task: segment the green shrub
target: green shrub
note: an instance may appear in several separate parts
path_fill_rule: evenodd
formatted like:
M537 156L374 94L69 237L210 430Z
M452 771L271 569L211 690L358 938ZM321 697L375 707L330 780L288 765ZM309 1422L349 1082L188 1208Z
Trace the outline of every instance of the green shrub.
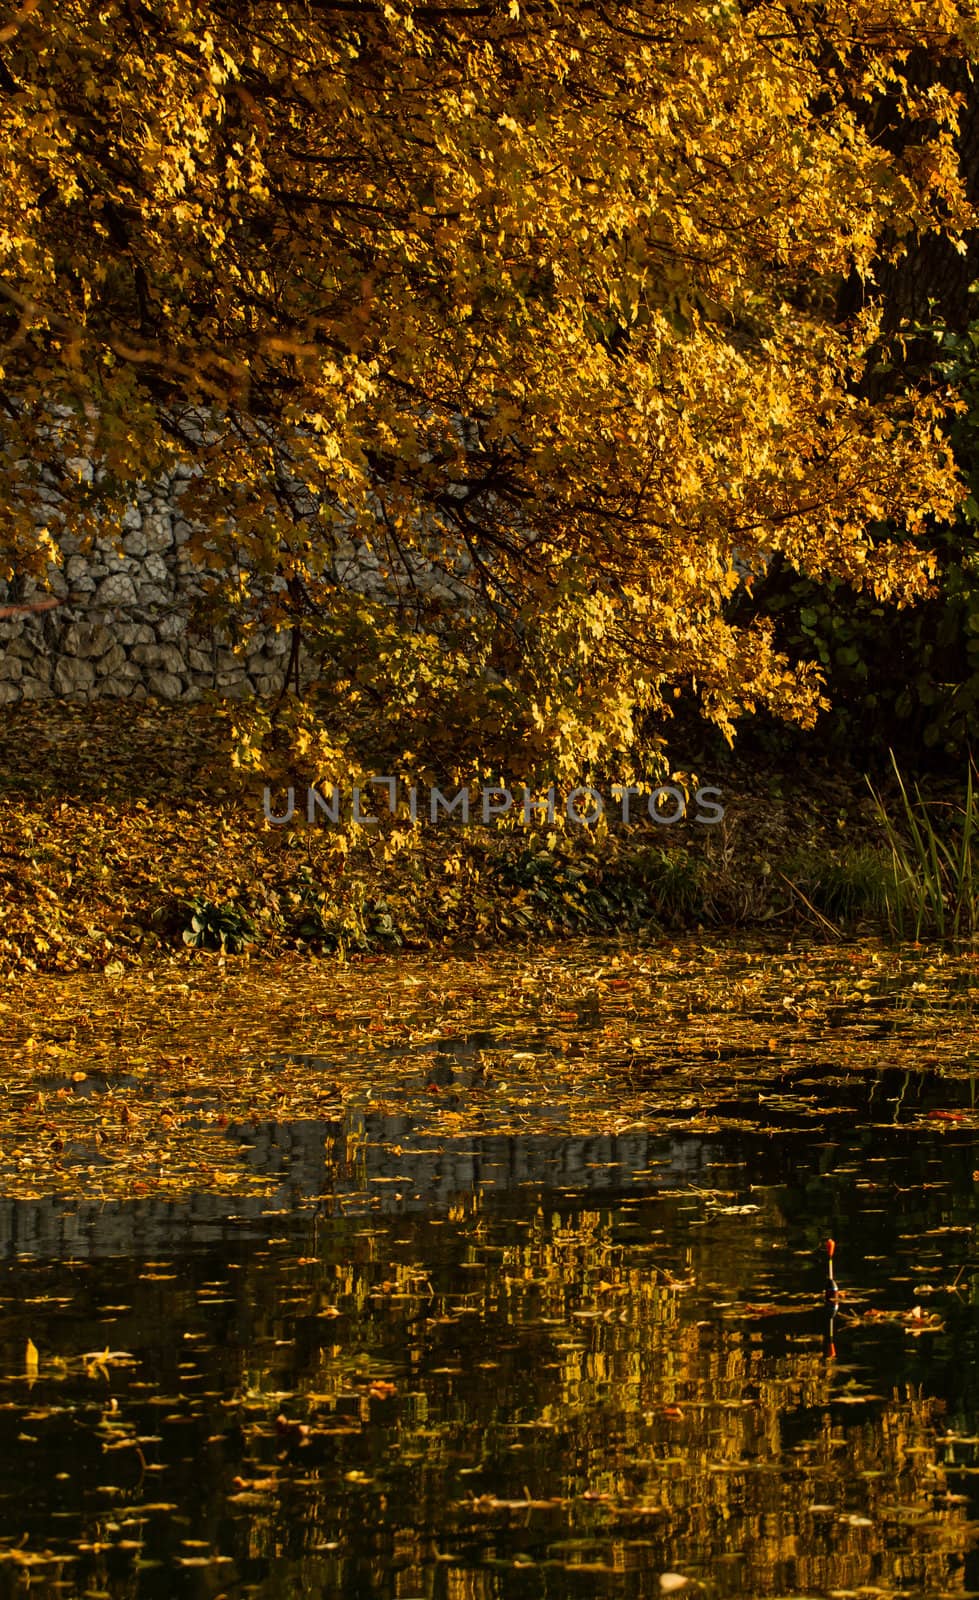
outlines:
M233 903L217 904L201 896L196 896L182 903L182 909L189 917L181 931L182 942L190 947L232 953L241 953L256 937L255 929L245 909Z

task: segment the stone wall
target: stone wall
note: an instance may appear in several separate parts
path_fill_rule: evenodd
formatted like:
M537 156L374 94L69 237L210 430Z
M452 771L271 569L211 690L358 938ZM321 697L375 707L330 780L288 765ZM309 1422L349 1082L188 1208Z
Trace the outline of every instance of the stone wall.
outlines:
M260 634L249 642L247 658L234 654L226 635L193 619L202 594L201 571L182 550L192 531L180 513L180 477L190 469L179 470L152 489L139 489L123 520L122 552L105 540L84 553L69 533L58 536L64 565L49 568L46 590L63 603L44 613L0 621L0 706L26 700L59 699L87 701L105 697L190 702L213 690L225 698L275 695L281 688L291 642L287 632ZM37 591L29 584L14 596L0 584L0 600L29 601ZM46 494L53 532L56 527L59 497L53 489Z

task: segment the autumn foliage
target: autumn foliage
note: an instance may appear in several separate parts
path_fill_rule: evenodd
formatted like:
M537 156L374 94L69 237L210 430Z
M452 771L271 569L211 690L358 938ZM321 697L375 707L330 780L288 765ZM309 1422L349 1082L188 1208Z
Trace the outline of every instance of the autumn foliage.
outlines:
M959 100L907 63L976 53L976 10L940 0L617 4L299 4L294 0L33 0L0 9L3 496L0 575L42 574L53 548L39 532L34 475L58 459L74 528L112 527L134 486L180 460L200 469L185 493L198 558L224 573L216 600L239 638L255 624L300 628L317 676L291 732L321 767L390 760L401 770L477 765L558 774L612 758L652 759L675 696L691 692L723 730L758 706L807 723L820 702L819 677L777 655L764 619L739 628L725 614L731 594L778 553L808 576L832 575L895 602L924 593L930 566L918 533L952 513L960 491L942 429L946 397L932 386L863 400L858 387L879 328L872 308L841 322L835 314L840 283L937 227L957 237L970 221L955 145ZM882 104L903 138L877 137Z

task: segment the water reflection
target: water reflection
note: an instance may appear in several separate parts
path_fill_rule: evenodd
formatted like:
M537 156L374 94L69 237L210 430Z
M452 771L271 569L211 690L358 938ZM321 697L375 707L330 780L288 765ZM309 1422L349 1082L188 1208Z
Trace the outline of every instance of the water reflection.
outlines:
M975 1154L964 1131L887 1125L824 1137L757 1130L711 1138L639 1133L579 1142L545 1134L436 1143L397 1119L364 1117L351 1124L239 1128L251 1159L282 1175L276 1199L118 1205L12 1202L1 1210L0 1587L43 1595L444 1597L659 1596L664 1572L716 1596L899 1592L935 1595L979 1590L976 1550L979 1412ZM823 1239L838 1239L839 1308L826 1317Z

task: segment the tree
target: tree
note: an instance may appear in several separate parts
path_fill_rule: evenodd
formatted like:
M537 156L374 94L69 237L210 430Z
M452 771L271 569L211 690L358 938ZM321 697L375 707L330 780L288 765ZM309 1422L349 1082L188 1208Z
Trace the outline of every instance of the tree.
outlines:
M838 314L845 317L868 300L879 302L883 313L883 333L907 360L907 336L916 324L940 324L961 335L976 316L973 286L979 276L979 232L973 227L959 240L938 229L908 236L902 253L894 255L895 237L885 232L877 260L866 274L853 272L842 287L838 302ZM968 56L950 56L917 48L910 51L902 72L923 97L936 88L959 97L959 111L955 148L964 194L973 208L979 200L979 79ZM921 128L895 114L894 104L885 95L867 109L864 121L869 135L894 153L904 153L920 139ZM879 394L894 380L891 371L871 365L864 376L864 393ZM925 357L932 352L921 339L912 342Z
M913 389L872 404L858 390L880 317L869 305L840 325L833 312L844 279L936 229L955 240L971 220L954 146L959 99L938 81L919 90L902 69L909 53L972 59L978 39L974 9L932 0L735 0L616 4L287 0L27 0L0 29L5 185L0 202L4 528L0 575L45 567L32 488L40 464L61 461L75 529L104 525L139 481L180 460L201 469L186 492L198 558L226 569L220 605L242 625L299 626L320 670L309 704L328 731L296 734L320 759L425 765L565 773L622 753L653 755L674 696L691 691L724 731L757 706L810 723L820 703L819 674L779 656L764 620L739 628L723 616L726 599L774 555L902 603L927 590L928 558L907 535L952 512L960 489L942 433L943 396ZM884 101L909 135L883 148L866 112Z

